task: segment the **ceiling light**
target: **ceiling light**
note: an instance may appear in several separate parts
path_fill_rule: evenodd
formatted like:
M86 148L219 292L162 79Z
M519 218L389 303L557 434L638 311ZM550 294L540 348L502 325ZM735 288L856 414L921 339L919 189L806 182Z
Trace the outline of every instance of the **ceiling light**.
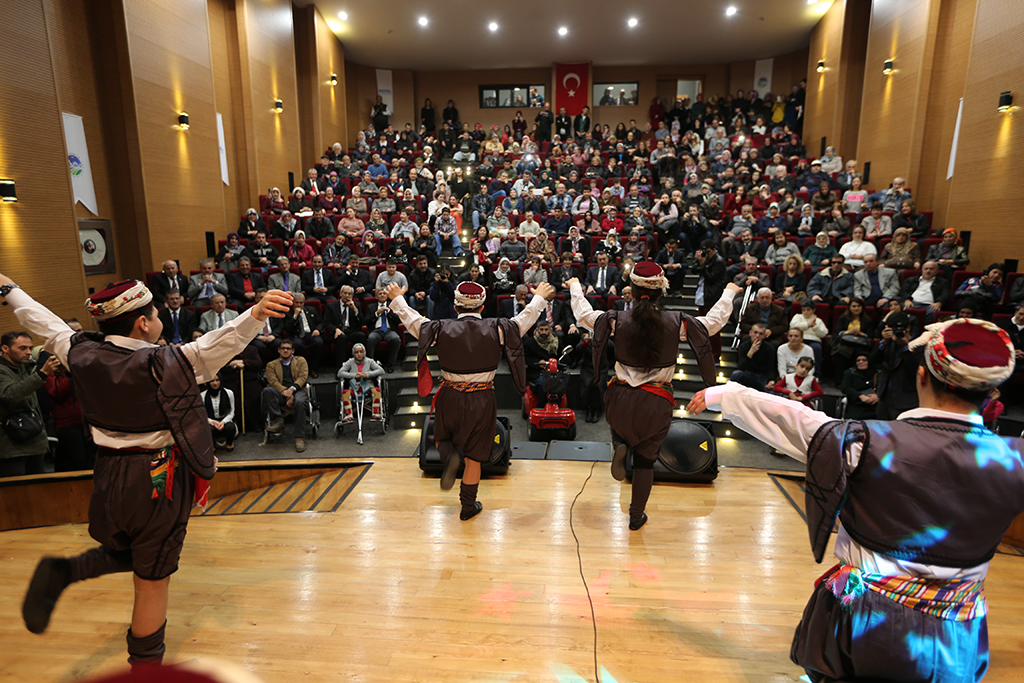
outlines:
M339 19L346 21L348 20L348 16L346 11L340 11L338 14Z
M420 17L418 21L419 25L424 27L428 25L428 21L427 17Z
M565 27L560 27L558 30L559 35L563 36L567 35L568 31L569 30Z
M1007 112L1012 107L1013 97L1011 91L1005 91L1000 94L998 108L998 112Z
M628 26L631 28L635 27L638 25L638 21L635 17L628 19Z
M819 0L807 0L807 4L810 5L817 4L815 3Z
M886 75L890 74L893 70L893 60L889 59L885 61L883 67L883 74Z
M726 16L732 16L736 14L737 10L737 8L733 6L730 6L726 11Z
M498 24L495 22L491 22L488 26L489 30L493 32L498 30Z
M819 60L817 64L817 72L820 73L824 71L825 69L825 61L823 60Z

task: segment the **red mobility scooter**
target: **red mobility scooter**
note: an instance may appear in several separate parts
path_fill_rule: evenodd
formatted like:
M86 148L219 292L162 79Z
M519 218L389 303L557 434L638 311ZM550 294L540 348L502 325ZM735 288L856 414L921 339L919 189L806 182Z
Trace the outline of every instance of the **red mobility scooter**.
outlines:
M528 435L529 441L546 441L560 437L564 440L574 440L576 436L576 416L574 411L567 408L566 396L569 384L569 375L566 363L566 359L573 349L571 345L564 348L559 358L549 360L543 372L542 386L547 400L545 407L538 407L538 398L532 389L528 390L524 397L523 415L529 420Z

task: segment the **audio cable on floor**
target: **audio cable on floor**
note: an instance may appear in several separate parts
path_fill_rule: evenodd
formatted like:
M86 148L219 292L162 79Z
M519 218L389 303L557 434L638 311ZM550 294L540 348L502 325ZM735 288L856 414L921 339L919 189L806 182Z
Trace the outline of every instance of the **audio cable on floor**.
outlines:
M579 572L585 588L592 618L593 632L593 654L594 660L595 682L600 683L600 677L598 664L597 647L597 633L596 618L592 599L586 579L583 572L582 559L580 549L580 543L575 531L573 523L573 512L576 502L585 490L586 485L592 477L594 469L598 461L594 461L587 477L583 483L580 490L576 495L570 507L569 519L571 532L575 541L579 567Z

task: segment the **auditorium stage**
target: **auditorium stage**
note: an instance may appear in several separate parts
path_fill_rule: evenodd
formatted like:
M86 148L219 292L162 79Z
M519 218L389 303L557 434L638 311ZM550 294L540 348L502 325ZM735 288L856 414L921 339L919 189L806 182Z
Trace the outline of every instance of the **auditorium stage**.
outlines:
M594 681L594 630L569 521L569 509L592 469L588 462L514 461L508 476L482 483L483 514L468 523L458 521L457 490L440 492L436 478L422 476L413 459L372 458L341 481L335 512L209 515L192 519L181 568L172 581L167 646L168 662L211 656L236 662L268 683L311 681L526 683ZM725 468L713 485L656 485L649 505L650 523L638 533L626 529L629 487L610 478L607 463L598 463L575 507L573 519L596 617L598 662L604 682L795 681L801 673L788 659L791 636L814 579L832 563L813 564L803 520L780 486L762 470ZM128 575L108 577L73 586L64 594L45 636L28 634L20 619L20 601L36 560L45 552L74 553L90 546L85 524L0 532L0 640L0 681L70 681L123 667L132 588ZM986 681L1020 681L1024 658L1024 556L999 553L993 561L987 585L992 668Z

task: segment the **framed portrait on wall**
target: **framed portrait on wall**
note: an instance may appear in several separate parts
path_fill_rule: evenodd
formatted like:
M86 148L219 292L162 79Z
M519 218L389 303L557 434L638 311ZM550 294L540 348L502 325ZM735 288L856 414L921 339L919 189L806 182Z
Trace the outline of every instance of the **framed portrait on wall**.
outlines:
M111 222L107 219L79 219L78 223L80 244L83 264L86 275L109 273L116 272L115 254Z

